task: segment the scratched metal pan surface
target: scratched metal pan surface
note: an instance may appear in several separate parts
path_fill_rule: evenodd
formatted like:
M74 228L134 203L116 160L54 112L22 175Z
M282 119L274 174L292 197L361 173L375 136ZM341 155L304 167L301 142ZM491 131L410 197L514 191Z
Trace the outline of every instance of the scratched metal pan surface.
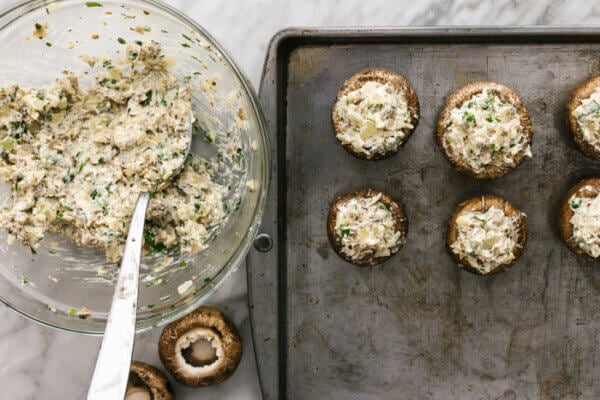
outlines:
M592 399L600 397L600 266L570 253L560 239L556 221L559 205L568 188L584 177L600 175L600 163L582 156L570 138L565 121L565 105L571 91L581 82L600 73L600 32L590 29L462 29L429 28L374 30L285 30L273 38L266 61L260 96L272 133L274 179L263 231L274 239L271 251L251 250L248 261L251 314L259 370L265 399ZM529 111L533 126L532 157L503 179L481 182L460 175L445 159L435 140L435 124L448 94L468 83L481 80L496 81L516 90ZM421 121L407 144L398 154L384 161L362 161L348 154L333 136L330 114L335 97L344 80L360 70L374 67L388 68L405 76L413 84L421 104ZM444 240L448 220L456 204L485 192L505 197L526 213L529 238L523 257L508 271L494 276L477 276L459 269L446 252ZM404 205L409 221L408 241L398 254L376 268L359 268L340 259L328 244L325 218L331 203L343 193L368 187L386 191Z

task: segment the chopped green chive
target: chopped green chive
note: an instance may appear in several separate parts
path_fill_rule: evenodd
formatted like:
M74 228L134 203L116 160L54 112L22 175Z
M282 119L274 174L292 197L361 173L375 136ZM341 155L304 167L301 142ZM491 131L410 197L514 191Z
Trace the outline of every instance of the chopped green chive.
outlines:
M32 247L30 247L31 252L33 255L37 254L37 251Z
M341 232L342 237L348 237L350 234L350 229L342 229Z
M96 2L86 2L86 7L102 7L104 6L100 3Z
M23 277L22 279L22 283L23 285L27 285L29 282L28 278L27 277Z
M46 42L45 45L48 47L52 47L52 44L50 42Z
M186 43L181 43L181 47L182 46L186 48L190 48L190 45Z
M120 37L116 40L121 44L126 44L126 40Z
M156 241L155 235L151 232L144 230L143 234L145 242L152 253L153 252L159 252L163 250L165 246L161 243Z
M185 268L187 266L187 262L186 261L182 261L180 264L180 268Z
M204 283L207 284L211 283L212 281L213 280L209 277L208 277L204 279Z
M464 117L466 121L471 122L475 122L475 116L473 114L465 113Z
M69 312L70 315L75 315L77 314L77 310L75 309L71 309Z
M150 287L160 283L162 282L162 278L160 275L149 282L144 286L149 287Z

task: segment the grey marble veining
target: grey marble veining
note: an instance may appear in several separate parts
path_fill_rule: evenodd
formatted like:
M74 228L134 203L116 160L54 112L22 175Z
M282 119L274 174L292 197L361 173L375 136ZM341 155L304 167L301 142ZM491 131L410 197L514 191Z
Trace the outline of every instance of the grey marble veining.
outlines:
M585 0L496 1L492 0L417 1L413 0L383 0L367 2L363 0L331 0L326 2L315 0L255 0L249 1L235 0L223 1L169 0L168 3L192 17L208 30L226 49L247 74L253 84L258 87L263 60L270 38L279 30L289 26L381 26L441 25L598 25L600 21L600 2ZM0 306L0 375L1 399L22 400L83 399L85 395L101 339L62 332L43 327L25 319L5 306ZM177 399L256 399L260 397L253 357L246 299L246 270L242 266L223 287L210 302L226 311L240 328L245 346L243 361L233 377L225 383L212 388L188 389L176 385ZM134 358L160 366L156 348L160 329L137 336ZM0 0L0 7L4 8L15 1Z

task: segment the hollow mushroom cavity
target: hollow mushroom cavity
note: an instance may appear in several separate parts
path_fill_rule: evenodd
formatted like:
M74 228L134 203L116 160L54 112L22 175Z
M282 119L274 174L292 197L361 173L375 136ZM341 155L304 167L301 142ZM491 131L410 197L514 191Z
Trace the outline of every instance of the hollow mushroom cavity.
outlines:
M242 351L241 339L235 326L224 314L217 310L209 307L201 307L183 318L167 326L162 333L159 343L159 355L164 366L177 381L188 386L206 386L219 383L231 376L240 362Z

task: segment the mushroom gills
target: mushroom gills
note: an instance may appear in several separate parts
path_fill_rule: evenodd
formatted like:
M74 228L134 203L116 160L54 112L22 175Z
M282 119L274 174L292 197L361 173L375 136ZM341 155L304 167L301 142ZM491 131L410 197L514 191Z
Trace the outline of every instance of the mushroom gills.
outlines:
M137 361L133 361L131 365L128 383L124 400L174 400L175 396L171 387L167 379L161 371L150 365Z

